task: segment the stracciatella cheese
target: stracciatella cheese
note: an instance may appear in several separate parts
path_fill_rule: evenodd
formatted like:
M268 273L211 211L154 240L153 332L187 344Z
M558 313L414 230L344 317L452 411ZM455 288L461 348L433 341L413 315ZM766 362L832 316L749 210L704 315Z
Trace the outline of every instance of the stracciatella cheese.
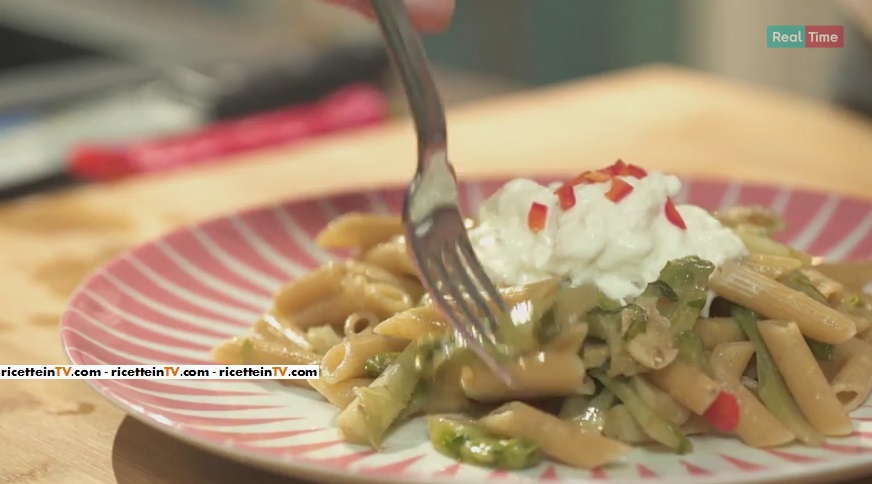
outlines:
M605 197L610 183L581 184L574 187L576 203L564 211L554 190L560 185L544 186L527 179L517 179L509 182L481 206L477 226L470 231L470 238L483 266L496 282L506 285L520 285L551 277L567 278L574 285L593 283L608 297L621 300L640 294L649 282L655 281L667 261L693 255L718 265L746 253L746 248L738 237L701 207L680 204L677 208L687 227L682 230L667 219L664 208L667 198L676 195L682 186L676 177L653 171L643 178L620 177L634 188L631 193L616 203ZM528 225L528 214L534 201L548 207L545 227L535 233Z

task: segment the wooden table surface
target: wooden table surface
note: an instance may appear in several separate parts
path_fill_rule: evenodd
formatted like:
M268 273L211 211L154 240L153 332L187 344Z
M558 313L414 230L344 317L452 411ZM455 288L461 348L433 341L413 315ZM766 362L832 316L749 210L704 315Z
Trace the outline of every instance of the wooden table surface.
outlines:
M619 157L641 165L679 173L785 183L868 197L872 181L872 124L830 107L672 68L652 67L495 99L450 111L451 154L461 176L477 177L498 172L517 174L559 174L608 163ZM259 153L233 163L108 186L95 186L0 206L0 362L7 364L48 364L66 362L59 342L57 321L68 295L85 274L119 252L182 223L285 197L305 196L350 187L403 182L411 176L415 139L408 122L402 122L314 142L298 148ZM195 450L130 419L79 381L0 381L0 483L88 484L117 482L122 484L273 483L292 481L264 474Z

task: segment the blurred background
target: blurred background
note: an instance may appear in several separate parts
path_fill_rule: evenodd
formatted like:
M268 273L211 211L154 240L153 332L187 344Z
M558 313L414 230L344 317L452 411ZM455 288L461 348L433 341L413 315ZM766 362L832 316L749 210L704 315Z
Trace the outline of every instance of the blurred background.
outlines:
M334 131L361 127L403 115L403 99L392 79L376 28L353 15L313 0L0 0L0 198L9 198L82 181L105 181L144 172L156 172L217 159L224 155L296 143ZM872 114L872 1L758 0L459 0L451 30L425 40L447 102L454 104L651 63L670 63L700 69L741 81L843 105L860 113ZM844 49L766 49L764 32L769 24L846 25Z

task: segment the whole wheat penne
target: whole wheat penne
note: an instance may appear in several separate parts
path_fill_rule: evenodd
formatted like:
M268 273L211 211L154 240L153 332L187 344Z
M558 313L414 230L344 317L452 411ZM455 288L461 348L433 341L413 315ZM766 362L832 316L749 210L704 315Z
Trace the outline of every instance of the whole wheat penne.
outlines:
M397 314L379 323L373 330L376 334L407 340L417 340L429 334L440 334L447 331L448 326L444 321L444 317L436 307L430 306L419 306Z
M716 376L729 392L733 394L737 401L740 413L738 424L734 431L737 436L747 445L760 448L773 447L783 445L795 440L795 435L767 409L754 393L741 383L742 373L736 370L741 366L743 371L747 361L741 363L748 351L742 348L751 342L726 343L721 351L716 350L711 359L711 364ZM714 357L719 353L723 354L731 357ZM753 354L753 345L751 349Z
M331 325L324 325L309 328L306 333L306 338L312 346L314 352L321 354L325 353L333 347L342 342L342 338Z
M651 382L669 395L677 402L683 405L696 414L701 415L706 411L721 391L720 385L709 377L700 369L682 360L677 360L663 369L651 371L646 375Z
M760 333L777 367L801 411L813 428L824 435L831 436L849 435L852 431L851 421L830 385L823 374L797 325L791 322L769 320L758 323Z
M718 317L714 318L702 318L698 319L693 331L699 336L702 341L705 348L710 350L723 343L743 341L747 341L747 338L733 319L724 317Z
M366 311L352 313L346 319L343 326L343 332L346 337L352 337L367 332L371 332L380 321L379 317L374 313Z
M323 248L354 248L365 249L404 233L404 228L400 216L352 212L343 215L330 222L315 238L315 242Z
M872 391L872 347L857 345L847 357L838 372L831 381L831 386L837 397L848 413L857 408L865 402Z
M798 269L803 266L803 262L798 259L787 256L782 256L758 253L751 253L741 260L741 264L757 272L773 279L775 279L791 271Z
M776 281L734 262L727 262L716 269L710 280L710 286L716 293L729 300L746 307L771 319L794 321L804 336L823 343L838 344L851 339L856 333L855 323L847 316L816 301L803 293L795 291Z
M364 366L367 360L376 355L400 351L409 343L405 341L370 333L365 333L344 340L326 352L320 363L321 369L321 378L330 383L335 383L354 378L359 378L367 376Z
M416 264L410 256L403 238L396 238L389 241L377 244L367 250L360 255L360 259L383 268L395 274L417 278L418 273Z
M265 339L281 344L285 344L296 347L311 352L314 348L307 336L308 333L302 331L297 326L286 321L281 321L272 314L266 313L253 325L252 332L261 336Z
M345 380L337 383L328 383L325 378L308 380L310 386L323 396L328 402L340 409L346 408L354 399L356 395L354 391L356 388L367 387L372 383L373 379L369 378L358 378Z
M463 390L468 398L479 401L496 402L572 394L581 390L585 380L585 369L577 352L563 351L546 351L522 357L517 361L505 363L504 367L513 380L513 387L509 388L497 375L479 360L473 361L462 370L460 379Z
M713 366L721 369L723 373L729 375L731 379L740 380L755 352L753 344L747 341L733 342L720 344L714 348L710 359Z
M625 444L596 434L583 431L579 426L538 410L520 402L513 402L507 404L481 419L479 423L489 431L499 435L528 438L538 444L543 453L570 466L586 469L593 469L623 457L631 448Z

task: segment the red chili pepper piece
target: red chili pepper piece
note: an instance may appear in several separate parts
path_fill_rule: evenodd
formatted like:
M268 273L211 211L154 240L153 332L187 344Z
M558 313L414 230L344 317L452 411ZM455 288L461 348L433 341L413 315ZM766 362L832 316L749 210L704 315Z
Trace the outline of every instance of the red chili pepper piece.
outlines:
M622 176L628 176L636 178L641 179L647 176L647 172L642 168L636 165L628 164L622 171L620 174Z
M574 185L590 183L597 183L607 181L613 177L609 174L601 170L596 171L588 171L581 174L572 180L571 184Z
M607 198L615 203L619 202L633 191L633 186L619 178L613 178L611 184L609 191L605 195Z
M715 399L704 412L703 417L716 429L721 432L728 432L734 430L739 423L740 411L738 403L734 395L721 391Z
M627 167L626 163L619 159L615 163L601 170L602 172L607 174L611 176L616 176L623 175Z
M528 226L531 231L536 233L545 228L548 211L548 206L535 202L533 202L528 214Z
M576 199L573 185L569 184L565 184L560 187L554 192L559 198L561 208L564 210L571 208L576 204Z
M677 227L683 230L686 230L686 225L683 219L674 204L671 198L667 198L664 208L665 215L668 221Z

